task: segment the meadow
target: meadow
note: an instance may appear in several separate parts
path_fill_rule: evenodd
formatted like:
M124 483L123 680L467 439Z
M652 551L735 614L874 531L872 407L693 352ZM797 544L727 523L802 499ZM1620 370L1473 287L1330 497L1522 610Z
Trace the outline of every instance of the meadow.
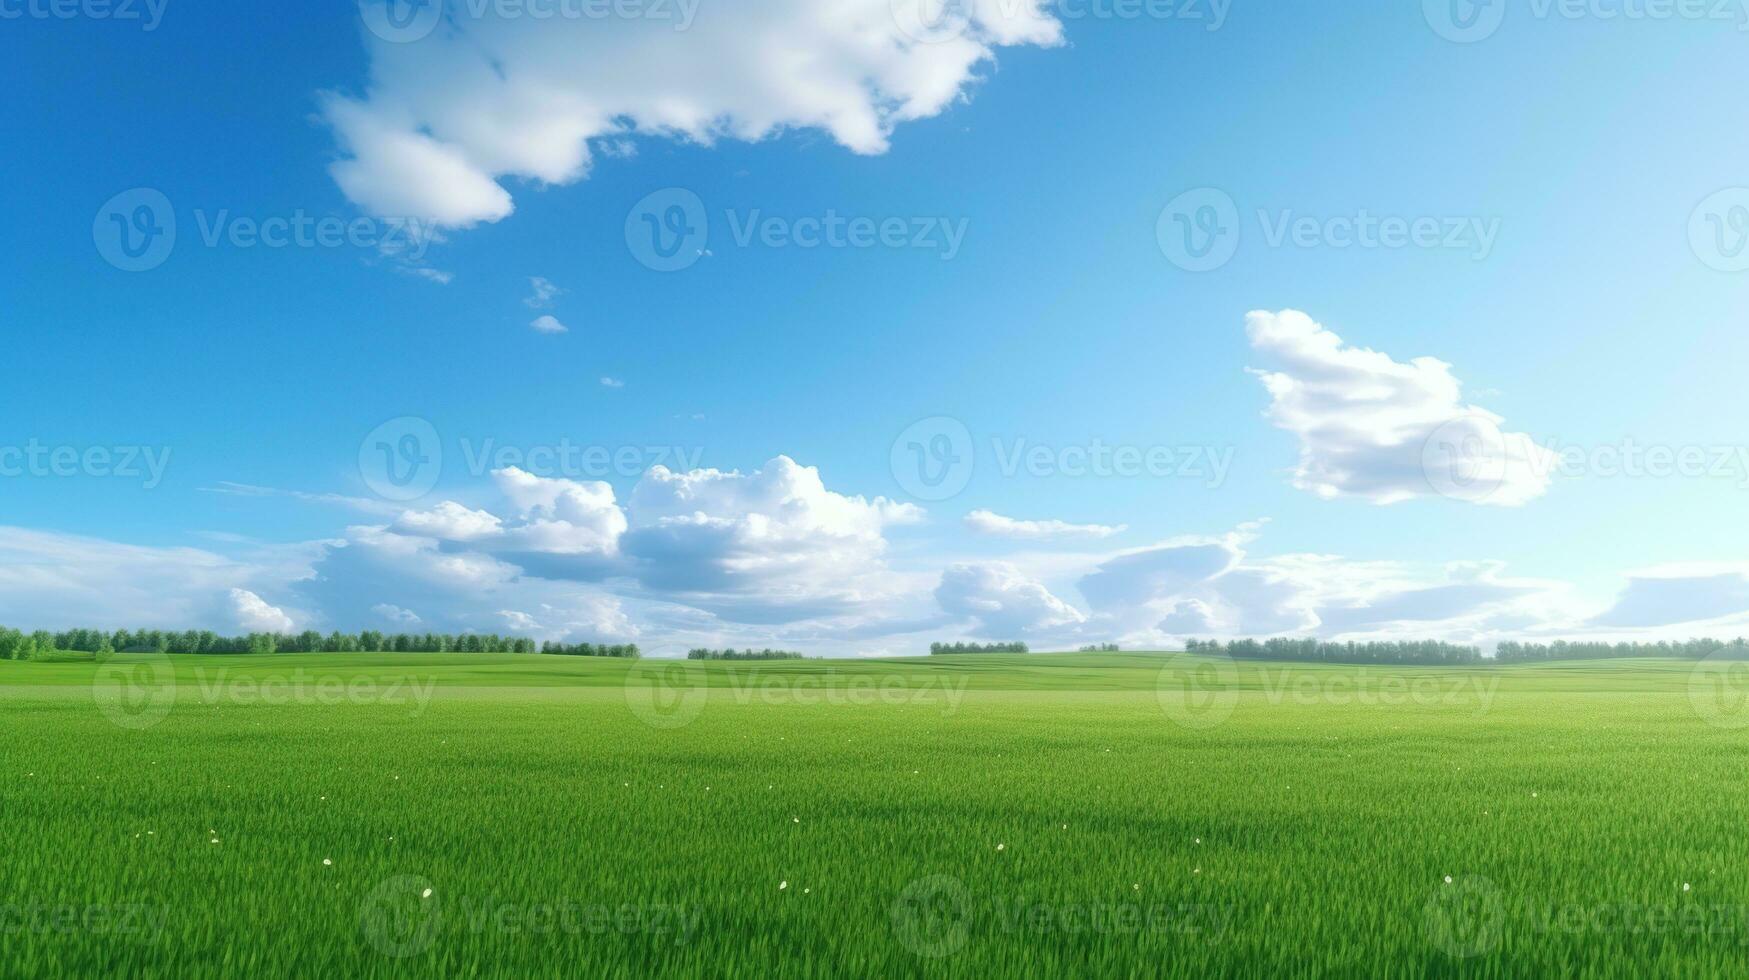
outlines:
M169 657L122 655L112 662L0 662L0 811L8 843L0 862L0 975L614 975L810 976L1167 975L1742 975L1749 960L1749 708L1738 667L1655 660L1438 668L1249 663L1174 654L970 655L883 661L669 662L509 655L379 654Z

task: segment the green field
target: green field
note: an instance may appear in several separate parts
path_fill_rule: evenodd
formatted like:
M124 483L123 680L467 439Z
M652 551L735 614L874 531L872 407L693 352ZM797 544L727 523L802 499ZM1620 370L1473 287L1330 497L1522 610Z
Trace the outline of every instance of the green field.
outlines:
M1743 975L1749 958L1749 713L1738 674L1671 660L1443 669L1225 663L1158 654L1046 655L735 664L436 654L122 658L110 664L0 662L0 810L8 843L0 864L0 975L713 975L1525 975Z

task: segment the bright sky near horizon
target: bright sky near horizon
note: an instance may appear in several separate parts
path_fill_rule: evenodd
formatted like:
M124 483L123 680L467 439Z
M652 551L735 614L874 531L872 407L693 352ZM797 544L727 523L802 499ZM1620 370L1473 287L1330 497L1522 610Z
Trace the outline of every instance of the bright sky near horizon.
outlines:
M0 315L9 369L0 430L0 624L30 627L491 631L679 652L693 646L777 646L830 654L918 653L936 639L1026 639L1036 650L1114 641L1136 648L1207 636L1431 637L1486 645L1502 638L1736 636L1749 624L1749 440L1741 374L1749 358L1749 2L1555 0L1309 5L1210 0L399 0L272 5L163 0L0 0L0 177Z

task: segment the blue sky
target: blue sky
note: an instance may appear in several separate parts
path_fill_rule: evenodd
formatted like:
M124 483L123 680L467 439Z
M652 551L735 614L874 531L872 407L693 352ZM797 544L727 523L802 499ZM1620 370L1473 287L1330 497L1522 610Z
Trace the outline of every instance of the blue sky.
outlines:
M706 643L805 645L820 652L902 652L961 636L1161 645L1187 635L1659 636L1734 631L1749 614L1741 394L1749 205L1747 13L1738 5L1479 5L1482 38L1451 41L1450 7L991 1L963 11L962 29L916 41L910 0L644 5L633 19L450 0L423 38L385 40L381 4L227 5L173 1L132 21L0 0L0 80L7 88L0 296L12 360L0 444L0 621L36 625L382 628L391 623L641 642L658 651ZM372 480L373 429L409 417L427 423L442 456L429 493L409 500ZM640 262L640 202L677 200L693 194L710 229L685 269L662 273ZM961 492L940 500L904 471L903 432L969 438ZM110 262L145 188L175 217L175 243L140 272ZM1197 461L1197 473L1064 474L1097 445ZM902 226L903 244L804 248L793 240L829 216ZM1438 229L1423 247L1338 247L1363 214ZM364 229L343 243L266 247L249 234L276 219ZM1193 272L1170 243L1182 220L1220 229L1231 259ZM31 447L166 459L158 475L86 459L62 473ZM546 448L633 449L637 466L547 465ZM1455 491L1427 452L1451 441L1488 492ZM1609 464L1628 445L1690 460L1618 474ZM1008 456L1042 445L1043 464L1004 466Z

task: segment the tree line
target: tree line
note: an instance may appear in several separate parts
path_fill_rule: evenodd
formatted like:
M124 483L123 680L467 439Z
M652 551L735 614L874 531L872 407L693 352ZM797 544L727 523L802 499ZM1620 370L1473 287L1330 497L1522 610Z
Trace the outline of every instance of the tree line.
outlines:
M326 634L315 631L287 634L258 632L237 636L224 636L211 631L114 630L74 629L59 632L37 631L28 634L0 626L0 659L28 660L54 652L76 652L104 656L117 652L145 652L195 654L352 653L357 652L555 654L580 656L639 657L636 644L538 644L532 639L488 634L386 633L369 630L354 634L336 631Z
M1477 647L1451 644L1440 641L1379 641L1338 643L1311 639L1272 638L1261 642L1248 638L1223 644L1215 640L1192 640L1186 643L1186 652L1224 655L1236 659L1367 664L1419 664L1438 665L1473 664L1482 661L1482 653Z
M983 644L958 642L950 644L937 642L931 644L930 655L987 654L999 653L1022 654L1031 652L1025 642L1012 641Z
M1576 659L1643 658L1702 659L1718 654L1736 658L1749 659L1749 641L1738 638L1727 642L1713 639L1693 639L1685 641L1648 643L1610 643L1557 640L1547 644L1510 641L1499 643L1495 657L1504 662L1525 662Z
M637 659L641 657L641 652L637 644L596 644L586 643L568 644L550 641L541 644L540 653L553 655Z
M1087 645L1080 647L1078 652L1087 653L1121 652L1120 645L1113 643L1106 643L1102 644Z
M732 648L721 650L699 648L688 651L687 660L698 660L754 661L765 660L792 660L805 659L804 655L798 652L767 649L759 650L748 649L739 651Z

